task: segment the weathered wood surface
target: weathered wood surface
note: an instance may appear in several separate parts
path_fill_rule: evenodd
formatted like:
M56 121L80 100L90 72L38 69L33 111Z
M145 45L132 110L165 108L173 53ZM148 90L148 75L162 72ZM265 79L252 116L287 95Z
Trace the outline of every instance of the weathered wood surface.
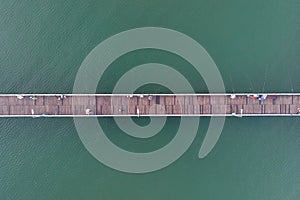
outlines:
M170 116L263 116L300 116L300 94L296 93L295 94L283 93L281 94L269 94L265 100L254 99L253 94L235 94L235 98L229 94L181 94L177 95L165 94L142 95L138 94L132 95L106 95L102 94L96 95L78 95L74 94L62 95L48 95L44 94L24 95L0 95L0 117L35 116L46 116L50 117L69 116L159 116L165 115Z

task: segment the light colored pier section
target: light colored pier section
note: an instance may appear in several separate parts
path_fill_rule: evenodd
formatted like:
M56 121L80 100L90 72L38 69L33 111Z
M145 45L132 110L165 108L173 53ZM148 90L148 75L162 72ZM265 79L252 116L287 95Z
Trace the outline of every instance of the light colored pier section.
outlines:
M239 117L244 116L300 116L300 93L248 94L248 93L243 94L62 94L4 94L0 95L0 117L95 117L130 116L235 116Z

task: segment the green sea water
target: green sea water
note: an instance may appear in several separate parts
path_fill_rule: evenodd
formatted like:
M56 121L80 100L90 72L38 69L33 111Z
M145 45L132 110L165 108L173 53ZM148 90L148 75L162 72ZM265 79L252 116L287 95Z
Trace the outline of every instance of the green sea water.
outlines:
M107 38L122 31L139 27L162 27L177 30L193 38L204 47L215 61L223 77L227 92L300 92L300 0L229 0L225 1L209 0L199 0L183 1L176 0L128 1L112 0L108 1L86 0L69 1L48 0L30 1L0 0L0 93L71 93L76 74L83 60L94 47ZM182 157L169 166L161 170L145 174L130 174L117 171L107 167L92 157L80 141L72 118L50 119L0 119L0 199L99 199L103 200L128 199L159 199L258 200L300 200L300 119L287 117L283 118L264 118L227 118L221 138L211 153L203 160L198 159L198 152L209 124L209 118L201 118L197 135L192 145ZM200 75L184 60L173 54L156 50L141 50L126 54L114 62L104 75L98 86L98 92L109 93L118 79L128 70L138 65L151 62L163 63L176 69L186 77L197 92L207 92L207 88ZM171 117L162 131L157 135L147 140L132 138L120 131L111 118L98 119L109 138L120 147L135 152L149 151L162 147L174 137L179 119ZM154 85L139 88L140 92L168 92L166 88ZM148 124L148 119L142 117L135 122L142 125Z

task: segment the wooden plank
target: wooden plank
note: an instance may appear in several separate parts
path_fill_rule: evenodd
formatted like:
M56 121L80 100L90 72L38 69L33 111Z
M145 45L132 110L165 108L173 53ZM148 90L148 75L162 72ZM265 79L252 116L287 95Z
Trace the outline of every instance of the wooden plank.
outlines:
M200 114L200 105L192 105L194 106L193 110L193 114L198 115Z
M1 104L0 109L0 115L9 115L10 114L9 111L9 106L2 106Z
M184 109L183 109L182 105L179 105L177 104L173 106L173 114L178 114L176 115L181 114L182 114Z
M10 115L23 115L24 113L22 109L22 106L16 105L12 105L14 106L10 106Z
M62 115L72 115L73 114L72 107L73 106L59 106L59 114Z
M293 102L293 97L291 96L285 95L281 95L283 96L277 96L277 98L276 98L274 103L278 105L281 104L292 104Z
M184 113L182 114L193 114L194 110L193 112L193 105L184 105Z
M237 114L242 114L242 111L244 114L244 105L243 104L239 104L238 106L237 104Z
M210 100L211 101L211 105L225 105L225 97L223 96L212 96Z
M117 106L117 107L122 105L122 97L118 96L114 96L112 97L111 98L111 105L113 106ZM116 108L117 110L119 109L117 108Z
M105 115L112 115L113 113L113 107L109 105L103 105L102 108L102 114Z
M260 104L265 105L273 105L273 103L274 103L272 98L268 98L268 96L264 101L260 101Z
M171 106L169 105L174 105L175 104L174 101L174 96L166 96L165 100L166 104L166 105Z
M28 97L24 97L23 99L19 99L15 96L9 96L8 98L7 96L7 101L8 105L33 105L35 104L35 100L31 99Z
M139 114L142 115L147 114L146 111L145 106L143 105L138 105L138 107L137 107L139 110Z
M210 96L203 96L203 104L201 105L210 105L211 104L210 101Z
M77 115L86 115L86 108L87 110L86 106L82 105L75 105L74 108L74 114Z
M166 113L169 114L173 114L173 106L171 105L166 105Z
M31 108L32 110L34 106L22 106L23 108L24 115L32 115L31 110Z
M247 99L248 104L251 105L257 105L261 102L257 99L254 99L250 97Z
M234 105L231 105L231 115L233 113L238 114L239 113L238 106L236 104L232 104Z
M129 97L129 105L138 105L138 97L134 96L133 97Z
M92 96L89 96L88 99L88 105L93 106L97 105L96 104L96 97Z
M124 105L128 106L129 104L129 96L128 95L126 96L122 96L121 99L121 104Z
M184 105L185 103L184 98L185 100L184 96L176 96L175 99L175 103L174 101L175 105Z
M227 103L226 108L226 114L232 114L231 105L228 105Z
M198 105L204 105L204 97L200 95L201 96L197 96L197 99ZM195 103L194 105L196 105Z
M188 105L184 105L182 106L183 110L182 114L188 114Z
M159 99L159 104L164 105L165 105L165 96L161 96L159 97L160 101Z
M134 105L130 104L128 107L128 114L132 115L136 115L137 114L136 111L136 105Z
M4 96L0 96L0 106L8 106L9 105L8 101L8 97Z
M156 105L156 113L162 115L160 114L165 114L166 112L166 110L165 105L163 105L159 104L161 105Z
M244 114L253 114L254 112L254 106L252 105L244 105L244 109L243 107L244 111Z
M245 95L236 95L235 98L231 98L231 95L227 95L226 98L226 104L234 105L243 104L247 104L247 98L249 98Z
M280 105L264 105L265 109L265 114L279 114L280 112Z
M145 114L149 115L150 113L150 105L146 105L144 106L145 112Z
M98 104L97 103L96 112L97 115L102 115L102 105Z
M185 96L185 105L193 105L193 96Z
M150 105L148 98L148 96L144 96L143 98L139 98L138 101L138 105Z
M281 104L280 107L280 114L286 114L286 105L285 104Z
M298 112L298 108L300 108L300 105L289 105L289 114L296 114L300 113Z
M220 105L214 104L211 106L212 112L212 114L226 114L227 106L225 105Z
M58 115L59 113L59 106L48 106L48 105L44 107L45 111L45 113L41 113L41 114L54 115Z
M61 101L62 101L62 105L67 106L71 106L73 102L73 97L67 95L63 95L63 97ZM45 105L45 98L44 96L44 101L43 105Z
M149 105L152 106L156 104L156 99L157 97L152 95L150 96Z
M110 106L112 102L111 103L111 98L113 97L107 96L102 96L101 99L102 104L101 102L101 104L105 106Z
M44 105L44 97L43 96L39 96L37 100L35 101L35 105L42 106Z
M43 98L44 102L44 105L62 105L62 101L57 99L59 98L58 97L52 96L47 96ZM76 99L77 98L79 97L72 97Z
M122 105L121 110L122 108L122 114L127 115L129 114L128 105Z
M211 105L203 105L203 114L211 114Z
M239 105L242 105L243 103L243 105L247 103L247 101L246 101L248 97L245 95L237 95L236 101L237 100Z
M294 94L293 99L293 104L296 105L300 105L300 96L295 96Z
M256 114L262 114L262 106L260 105L253 105L253 113Z
M198 99L198 97L196 96L192 96L192 99L193 105L197 105L195 106L200 105Z

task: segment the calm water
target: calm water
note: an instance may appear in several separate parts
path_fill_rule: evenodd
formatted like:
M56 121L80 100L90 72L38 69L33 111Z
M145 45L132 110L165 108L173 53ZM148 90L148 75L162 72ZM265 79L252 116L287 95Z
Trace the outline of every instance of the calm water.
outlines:
M58 1L30 1L0 0L0 93L71 93L76 73L82 61L95 46L108 37L122 31L137 27L153 26L170 28L185 33L203 45L217 64L225 82L227 91L244 92L283 92L300 91L300 4L299 0L264 0L242 1L238 0L218 1L193 0L188 3L181 1L120 1L72 0ZM220 140L209 156L203 160L198 159L197 154L209 123L209 118L201 118L200 127L195 141L186 153L178 160L167 168L148 174L127 174L110 169L94 159L83 146L77 134L72 119L0 119L0 199L174 199L283 200L300 200L300 123L299 118L228 118ZM116 80L127 70L142 63L155 62L167 64L175 68L187 77L198 92L205 92L207 89L200 76L195 74L188 63L174 55L154 50L144 50L127 54L114 62L99 85L98 92L110 92ZM174 136L173 126L178 123L178 119L171 117L162 133L147 141L130 138L118 130L112 119L103 119L99 122L107 128L110 139L123 148L135 151L149 150L163 146ZM164 91L166 89L148 86L140 90ZM140 119L140 123L146 123L148 119Z

